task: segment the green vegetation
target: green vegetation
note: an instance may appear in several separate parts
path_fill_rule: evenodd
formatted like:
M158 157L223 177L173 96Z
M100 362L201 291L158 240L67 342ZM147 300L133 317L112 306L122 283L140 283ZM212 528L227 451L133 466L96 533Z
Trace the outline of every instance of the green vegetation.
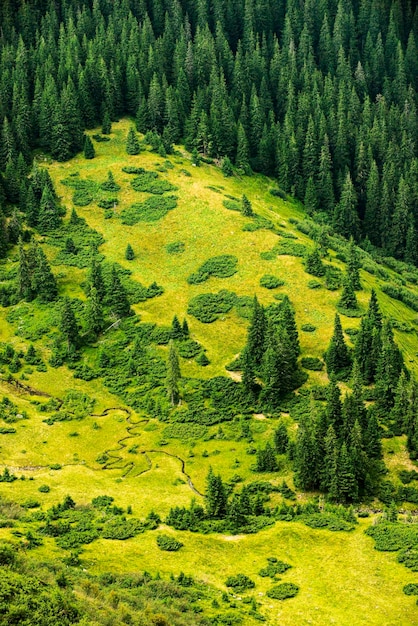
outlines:
M189 284L196 285L207 281L212 276L219 278L227 278L235 274L237 270L238 259L232 255L223 255L221 256L213 257L204 262L197 271L189 276L187 280Z

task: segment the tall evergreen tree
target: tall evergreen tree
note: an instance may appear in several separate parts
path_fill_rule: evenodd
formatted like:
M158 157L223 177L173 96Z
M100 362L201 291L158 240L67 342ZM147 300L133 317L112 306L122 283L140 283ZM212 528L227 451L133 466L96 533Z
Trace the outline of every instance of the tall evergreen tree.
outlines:
M328 374L339 374L351 366L351 361L348 349L345 343L340 318L338 314L336 314L334 322L334 331L325 358Z
M227 510L227 497L225 487L220 475L215 475L211 467L206 480L206 491L205 495L206 505L206 513L209 518L222 519L226 516Z
M138 155L140 152L140 147L139 142L134 129L132 126L129 130L126 143L126 151L128 155Z
M174 345L172 341L170 341L168 358L167 363L167 371L166 382L167 394L172 405L176 406L179 402L180 397L179 392L179 382L181 375L180 367L177 353Z

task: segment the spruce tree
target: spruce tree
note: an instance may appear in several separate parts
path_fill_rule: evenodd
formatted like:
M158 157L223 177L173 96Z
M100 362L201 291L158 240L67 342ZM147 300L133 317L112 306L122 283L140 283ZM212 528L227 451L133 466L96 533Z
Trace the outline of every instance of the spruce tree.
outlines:
M222 161L222 167L221 165L222 173L223 173L225 177L231 177L233 174L233 169L232 164L228 156L225 156Z
M110 116L107 110L106 110L103 117L102 128L102 134L107 135L111 134L111 130L112 126Z
M248 217L252 217L253 215L253 211L251 203L249 199L244 195L243 194L241 201L241 211L243 216Z
M135 257L135 255L132 247L131 244L128 243L125 252L125 259L128 260L133 260Z
M93 144L89 135L85 135L84 142L84 155L85 159L92 160L95 156L95 150Z
M126 153L129 155L138 155L140 152L140 145L134 129L132 126L129 130L126 143Z
M169 351L167 363L166 390L169 400L172 406L176 406L179 402L180 398L179 391L179 381L181 377L180 367L177 353L173 342L171 339L169 346Z
M40 202L40 205L38 219L38 227L41 233L46 233L59 227L61 222L59 211L56 201L48 185L45 185Z
M170 333L171 339L175 340L179 340L183 339L183 331L179 321L176 315L173 318L171 326L171 331Z
M344 280L342 293L340 298L338 302L338 306L344 311L354 311L358 309L358 304L355 292L351 281L350 276L346 276Z
M31 279L31 291L39 298L41 302L50 302L56 299L58 292L56 281L46 257L42 249L37 245L33 250L33 257L34 267Z
M102 305L96 289L92 286L89 291L89 295L85 304L84 313L86 324L86 332L95 337L102 331L104 323Z
M349 243L347 261L347 276L348 280L352 287L356 291L361 290L361 285L359 269L360 269L360 262L356 246L352 237L351 237Z
M267 323L266 322L264 309L262 305L260 305L256 297L254 297L252 314L248 333L246 346L248 354L247 355L252 367L256 370L261 366L261 363L264 352L264 348Z
M131 311L127 293L125 287L123 286L115 266L113 266L111 273L108 295L109 305L112 311L119 319L130 315Z
M336 313L334 324L334 332L329 346L325 356L325 360L328 373L331 374L340 375L350 366L351 362L349 352L344 340L343 332L339 315Z
M274 433L274 443L277 454L285 454L289 442L289 438L286 426L282 420L280 420L278 425Z
M273 448L269 442L267 442L264 448L260 447L257 452L256 463L256 472L274 472L278 470L277 460Z
M312 490L317 488L319 484L318 472L319 454L318 443L316 439L314 424L312 415L303 414L300 419L297 432L294 464L295 480L295 485L304 490Z
M326 421L328 425L332 425L338 439L342 438L344 426L342 413L341 394L335 378L332 375L327 389L326 400Z
M227 497L225 488L220 475L215 475L211 467L206 480L206 491L205 495L206 507L206 513L209 518L218 519L222 519L226 516L227 510Z
M332 425L330 425L325 438L324 447L324 454L320 476L320 489L328 493L329 500L334 501L338 499L338 446L335 431Z
M102 273L102 268L101 263L93 256L88 274L87 285L88 285L87 292L93 287L96 289L100 301L104 301L106 297L106 289Z
M346 503L356 500L358 496L358 487L356 481L352 462L345 443L342 443L338 461L338 485L339 499Z
M63 301L61 308L61 313L59 327L60 332L67 344L67 352L69 353L73 351L78 347L80 340L77 321L76 320L70 299L67 296Z
M33 294L31 284L31 278L28 264L22 240L19 240L19 261L17 279L17 293L20 298L29 301L33 299Z
M305 271L310 274L319 277L325 276L325 268L322 262L319 250L316 246L313 251L306 256L305 263Z

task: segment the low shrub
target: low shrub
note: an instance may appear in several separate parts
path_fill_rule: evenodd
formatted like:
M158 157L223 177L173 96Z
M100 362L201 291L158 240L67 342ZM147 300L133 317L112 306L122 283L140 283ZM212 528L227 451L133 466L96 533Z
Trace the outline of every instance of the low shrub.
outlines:
M226 586L232 588L237 592L240 593L246 590L251 589L255 587L255 582L250 578L244 574L240 573L236 575L228 577L225 583Z
M93 197L87 191L83 190L76 190L74 193L72 201L74 205L79 206L87 206L93 201Z
M267 590L266 595L270 598L278 600L283 600L294 597L298 594L299 590L298 586L292 583L282 583Z
M41 485L38 489L39 492L44 493L49 493L50 491L50 487L48 485L44 484L45 485Z
M267 230L274 230L274 225L272 221L263 217L256 215L252 221L247 223L242 227L242 231L247 232L253 232L264 229Z
M122 223L128 225L133 225L139 222L153 222L162 219L171 210L177 206L177 198L174 196L169 196L159 197L151 196L141 203L135 203L128 208L123 210L121 214Z
M112 209L115 207L114 206L118 205L118 199L116 198L111 198L109 199L102 199L97 202L97 205L101 208L105 209L106 210Z
M201 345L197 342L191 339L180 341L177 346L177 351L180 356L186 359L191 359L195 357L200 353L201 349Z
M312 279L314 280L310 280L307 284L307 287L310 289L318 289L322 287L321 281L320 283L319 281Z
M100 135L101 134L95 134L91 136L95 141L99 143L102 142L109 142L111 139L109 137Z
M409 583L403 587L403 590L404 594L409 595L418 595L418 584L414 583Z
M145 173L145 169L141 167L129 166L124 166L123 168L122 166L122 171L125 173L133 175L140 175Z
M276 559L272 562L271 558L269 564L264 568L259 571L259 575L262 577L267 577L274 578L276 575L284 573L293 566L284 562Z
M287 196L285 192L279 188L273 188L269 190L269 192L270 194L275 197L278 197L285 201L287 200Z
M241 211L241 205L239 201L225 199L227 200L223 200L223 205L226 209L239 212Z
M157 545L160 550L167 551L178 551L184 544L172 537L168 535L162 535L157 536Z
M131 185L135 191L142 192L146 192L157 195L161 195L166 192L173 191L177 188L166 180L157 180L158 174L152 171L148 171L141 174L135 178L131 181Z
M305 357L301 359L301 364L303 368L314 371L320 371L323 369L324 365L323 361L320 359L316 357Z
M284 285L285 281L273 275L265 274L260 279L260 286L265 288L268 289L274 289Z
M191 315L203 323L211 323L217 320L221 315L230 312L236 301L236 294L226 290L222 290L217 293L213 293L199 294L190 300L187 311Z
M144 532L145 528L143 523L137 519L130 519L126 520L124 517L116 516L104 523L101 535L104 539L125 540Z
M184 242L177 241L179 242L173 242L165 246L165 249L168 254L179 254L183 253L185 249L185 245Z
M314 333L316 330L316 326L315 326L312 324L301 324L303 325L299 328L305 333Z
M278 255L287 255L304 258L306 254L306 246L302 244L298 243L294 243L290 241L282 241L273 248L274 252Z
M210 276L221 278L226 278L231 276L237 272L238 259L232 255L222 255L213 257L204 262L197 271L189 276L187 280L188 284L200 284L208 280Z
M198 424L190 423L185 424L183 423L173 423L168 426L164 429L163 436L167 438L186 440L192 439L196 440L201 439L207 435L208 429L206 426Z

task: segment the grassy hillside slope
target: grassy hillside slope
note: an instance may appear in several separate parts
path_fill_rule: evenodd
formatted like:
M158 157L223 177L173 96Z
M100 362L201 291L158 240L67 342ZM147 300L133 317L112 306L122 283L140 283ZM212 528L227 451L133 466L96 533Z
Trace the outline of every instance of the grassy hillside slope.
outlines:
M177 152L166 159L144 148L139 156L128 156L124 148L129 122L124 120L114 124L110 142L95 143L96 157L88 162L81 155L69 162L47 164L63 206L72 208L74 190L67 181L86 180L92 200L87 206L76 206L78 215L105 239L99 253L131 272L130 278L147 286L155 281L165 289L163 295L132 305L142 322L150 322L169 327L174 315L188 322L192 339L202 344L210 363L204 368L193 359L180 358L183 377L209 378L217 375L240 376L225 369L245 345L248 318L238 314L236 306L213 323L203 324L186 311L193 296L226 289L240 296L257 297L265 305L287 294L294 306L303 356L322 357L332 334L335 308L342 290L325 290L322 278L314 289L311 276L305 272L302 257L279 252L314 249L314 241L297 227L306 218L301 208L290 200L283 200L268 191L276 185L262 176L225 178L219 168L209 164L193 167L188 154ZM88 504L94 497L105 494L115 497L115 503L144 518L153 509L163 518L172 506L188 506L192 497L201 502L210 465L227 481L239 474L242 481L269 480L278 485L285 479L292 487L292 471L285 460L276 474L260 475L253 471L254 457L248 453L248 442L240 438L238 421L192 430L186 425L177 431L142 411L134 411L106 389L100 378L89 381L77 380L66 366L44 369L25 366L13 377L28 387L17 389L4 364L0 382L0 395L7 395L29 419L18 419L14 433L1 435L0 464L26 480L0 484L0 495L23 504L34 499L45 509L70 494L77 504ZM182 571L222 589L227 576L242 572L257 581L254 594L270 624L418 624L418 615L414 600L402 594L402 586L418 578L396 562L395 555L375 551L373 541L362 532L372 522L369 518L349 533L310 529L297 522L280 522L254 535L229 537L165 530L185 543L181 551L169 553L158 550L152 530L123 542L100 539L85 547L81 562L90 572L147 570L165 575ZM404 331L394 331L410 370L418 372L417 313L382 292L384 283L401 283L416 294L415 275L401 276L367 258L361 271L363 290L358 293L359 302L365 309L372 288L376 289L383 314L403 323ZM18 351L33 342L47 362L51 351L51 306L21 304L1 311L0 341L10 343ZM132 204L144 202L149 194L131 188L134 176L121 171L127 165L158 172L158 181L168 181L175 188L159 197L175 194L178 204L159 220L126 225L126 211ZM47 424L39 405L47 401L39 392L61 399L70 388L88 395L95 403L80 419ZM301 590L297 597L280 603L265 596L269 583L257 574L271 555L293 565L283 580L297 583ZM56 247L46 240L44 246L58 280L60 294L85 300L82 284L88 270L59 263ZM189 284L186 279L211 257L230 254L238 258L237 272L228 278L211 277L201 284ZM404 438L385 440L386 462L395 481L397 471L414 467L406 456ZM255 213L273 222L276 229L244 230L253 221L224 205L239 202L244 193L250 200ZM270 439L278 421L255 414L250 424L256 446ZM64 553L50 538L30 554L39 559L61 558ZM96 184L105 181L110 170L121 189L115 193L101 191ZM271 291L259 285L264 274L278 276L285 284ZM309 384L326 384L326 372L309 372ZM100 349L100 341L86 351L86 363L94 364ZM342 317L343 330L358 328L360 318ZM345 263L331 249L328 261L344 271ZM99 208L98 201L115 197L119 202L109 209ZM3 269L10 273L16 265L17 251ZM130 242L136 258L126 261L125 248ZM13 538L10 528L0 528L0 538ZM161 345L155 349L165 360L168 347ZM181 242L180 252L173 253L167 246ZM314 325L314 332L303 332L303 325ZM283 414L289 426L295 427L289 414ZM49 492L38 492L41 485L49 486ZM280 502L281 496L273 493L272 502ZM117 337L117 328L107 331ZM345 336L350 346L352 333Z

